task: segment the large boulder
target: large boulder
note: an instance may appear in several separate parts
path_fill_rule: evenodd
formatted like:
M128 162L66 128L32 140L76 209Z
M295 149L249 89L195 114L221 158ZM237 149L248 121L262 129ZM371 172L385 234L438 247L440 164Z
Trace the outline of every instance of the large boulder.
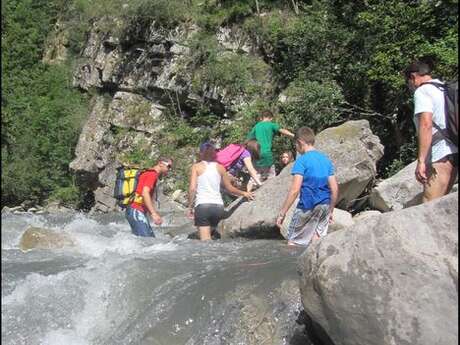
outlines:
M379 138L372 133L367 120L360 120L358 121L349 121L337 127L328 128L317 135L316 140L315 147L319 150L327 154L334 164L336 169L336 174L339 185L339 197L337 206L342 209L348 209L353 203L365 190L368 185L374 180L376 173L376 163L383 155L383 145L381 145Z
M336 167L336 174L339 185L339 193L338 208L345 209L357 198L374 179L376 172L376 162L383 154L383 148L377 136L373 135L366 120L350 121L340 126L327 129L318 134L315 147L329 156ZM276 219L287 193L292 180L290 173L292 166L292 162L277 176L269 180L255 192L255 200L241 204L232 215L221 224L222 235L228 237L241 236L264 237L279 237L279 230L276 226ZM287 226L296 204L295 202L286 216L285 227ZM285 235L286 229L282 228L281 234Z
M385 344L450 345L458 342L458 193L453 193L429 203L364 219L344 231L335 232L312 244L299 259L300 285L303 305L309 316L318 323L336 345L380 345Z
M394 210L399 210L407 207L416 205L422 202L423 187L420 183L416 181L414 174L417 162L415 161L407 166L391 177L380 182L371 191L369 198L369 202L372 207L381 211L386 212Z
M34 227L28 227L21 237L20 241L19 246L22 251L25 251L33 249L54 249L66 247L70 246L74 246L74 242L68 234L51 230L49 229Z

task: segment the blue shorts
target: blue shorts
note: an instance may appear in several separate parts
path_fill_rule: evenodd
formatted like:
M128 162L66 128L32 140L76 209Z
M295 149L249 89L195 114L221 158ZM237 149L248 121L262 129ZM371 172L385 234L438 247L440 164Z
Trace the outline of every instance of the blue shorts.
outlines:
M150 237L155 237L155 236L147 216L146 214L134 208L128 206L125 211L125 215L131 227L133 234L137 236Z

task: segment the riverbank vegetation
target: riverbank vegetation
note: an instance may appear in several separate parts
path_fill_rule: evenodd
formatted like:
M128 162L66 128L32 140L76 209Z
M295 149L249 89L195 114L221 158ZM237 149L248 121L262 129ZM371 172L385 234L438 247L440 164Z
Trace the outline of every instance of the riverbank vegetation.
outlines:
M367 119L385 147L385 154L379 163L379 177L388 177L414 159L416 147L412 115L411 96L400 74L401 70L415 58L422 58L435 66L435 76L445 80L458 79L458 0L431 1L375 0L346 1L342 0L307 1L291 0L149 0L96 0L6 0L2 5L2 204L16 204L26 200L41 202L50 198L65 199L67 203L78 204L80 197L68 167L71 160L82 124L88 113L88 95L73 88L71 84L73 63L80 55L93 20L105 16L118 16L123 24L109 29L125 32L133 22L157 23L159 27L172 28L181 23L198 26L200 32L188 44L193 53L184 73L190 73L194 89L198 93L205 86L226 87L232 97L245 97L246 105L230 116L229 125L213 126L214 115L211 104L204 103L190 118L171 121L165 125L172 133L167 149L187 158L187 149L205 136L220 136L224 143L242 140L252 125L258 111L267 106L276 111L281 125L293 129L304 123L318 131L351 119ZM222 55L215 40L216 31L222 25L229 26L236 25L258 45L257 57L240 52ZM68 56L63 64L52 65L43 63L47 37L59 20L68 27ZM291 147L288 141L276 138L275 152ZM270 72L270 85L264 84L264 76Z

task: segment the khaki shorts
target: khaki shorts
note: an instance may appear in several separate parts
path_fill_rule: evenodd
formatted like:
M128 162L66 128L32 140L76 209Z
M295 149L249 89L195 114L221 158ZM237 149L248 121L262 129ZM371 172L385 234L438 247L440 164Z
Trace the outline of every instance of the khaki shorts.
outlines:
M305 211L301 209L297 209L295 210L289 225L287 236L288 241L304 246L308 246L315 233L320 237L327 235L329 220L329 212L330 204L321 204L316 206L311 210Z

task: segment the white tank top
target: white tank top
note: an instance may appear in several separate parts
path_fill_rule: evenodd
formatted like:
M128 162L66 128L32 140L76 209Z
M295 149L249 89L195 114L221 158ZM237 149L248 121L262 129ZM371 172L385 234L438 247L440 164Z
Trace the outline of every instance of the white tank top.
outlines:
M202 174L198 176L197 181L197 187L195 207L201 204L216 204L223 205L223 200L220 192L221 176L218 171L216 162L209 162L203 161L206 166L205 170Z

